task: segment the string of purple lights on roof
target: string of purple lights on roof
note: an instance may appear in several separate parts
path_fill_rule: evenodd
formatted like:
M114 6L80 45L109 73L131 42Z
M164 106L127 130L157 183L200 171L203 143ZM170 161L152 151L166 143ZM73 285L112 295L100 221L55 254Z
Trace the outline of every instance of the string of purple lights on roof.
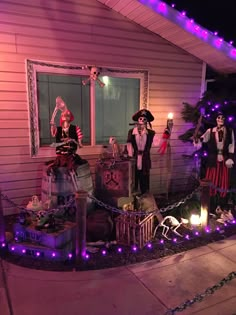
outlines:
M162 1L156 0L139 0L139 2L148 7L159 14L162 15L175 23L180 26L187 31L206 42L224 53L230 57L236 60L236 49L233 45L233 41L226 42L223 38L218 36L218 32L216 31L212 32L203 27L195 22L193 18L188 18L186 11L181 11L176 10L174 3L170 5Z

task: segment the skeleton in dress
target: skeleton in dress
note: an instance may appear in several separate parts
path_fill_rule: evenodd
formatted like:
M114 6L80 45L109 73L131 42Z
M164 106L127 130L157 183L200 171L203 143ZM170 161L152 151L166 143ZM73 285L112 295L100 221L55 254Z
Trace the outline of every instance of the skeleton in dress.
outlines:
M216 126L207 130L200 138L200 141L195 139L194 145L197 149L201 149L202 143L207 143L208 147L208 156L207 169L205 178L209 180L215 187L211 188L210 194L213 196L217 194L217 189L221 189L220 196L225 197L229 188L230 184L229 180L230 174L229 169L233 168L234 162L235 143L234 136L234 131L230 128L225 126L225 117L222 113L218 113L216 120Z

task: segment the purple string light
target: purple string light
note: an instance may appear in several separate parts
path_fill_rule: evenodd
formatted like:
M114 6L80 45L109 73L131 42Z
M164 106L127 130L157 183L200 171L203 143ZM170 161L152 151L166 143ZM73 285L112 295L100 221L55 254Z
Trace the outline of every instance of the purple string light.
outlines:
M24 254L27 252L26 247L22 249L22 245L16 244L15 246L11 246L9 250L17 252ZM221 232L225 230L223 229L222 231L221 226L217 226L216 228L215 226L215 230L211 230L210 227L207 227L203 230L207 233L216 232ZM235 218L234 220L225 222L222 226L226 227L236 223L236 222ZM153 242L149 242L145 245L148 249L152 249L153 247ZM130 249L134 252L138 252L138 248L137 245L133 245ZM37 257L43 256L43 252L37 251L35 255ZM184 235L185 240L190 240L192 237L191 238L189 234ZM101 252L103 256L107 255L107 250L105 249L104 248ZM122 247L117 247L117 251L118 253L122 253L123 251ZM200 234L198 230L192 232L195 236L199 236ZM57 256L57 255L56 251L55 251L50 254L52 258ZM86 260L90 258L90 254L85 253L84 257ZM178 242L178 238L173 238L171 242L176 243ZM160 239L158 244L164 244L165 240L164 239ZM5 247L7 243L0 243L0 247ZM68 258L71 259L72 257L72 253L68 253Z
M122 248L120 247L118 247L117 251L118 253L122 253Z
M187 12L185 11L179 11L178 13L183 17L187 18L186 24L185 27L189 32L194 33L199 37L206 41L210 41L211 39L211 44L215 46L217 49L228 48L233 45L233 41L232 40L227 43L224 44L224 39L222 38L216 38L216 39L212 41L212 35L213 36L218 36L218 31L212 32L202 28L195 24L194 20L187 17ZM139 1L145 5L150 5L153 7L156 12L164 14L170 13L173 14L173 12L170 12L171 8L175 9L176 11L175 7L176 5L174 3L170 4L171 7L170 9L166 3L161 1L149 0L141 0ZM226 53L229 55L233 58L236 58L236 50L234 53L234 49L230 48L230 50ZM154 7L155 2L158 5L154 8ZM191 24L192 26L189 25Z
M84 257L87 261L90 257L90 256L87 252Z

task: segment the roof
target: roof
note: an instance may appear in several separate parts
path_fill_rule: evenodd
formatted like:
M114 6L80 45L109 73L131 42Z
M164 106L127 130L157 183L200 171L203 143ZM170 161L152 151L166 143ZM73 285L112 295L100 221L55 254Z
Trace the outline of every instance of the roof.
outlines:
M97 0L125 17L167 40L171 43L177 46L203 61L219 73L236 73L236 48L230 43L225 42L222 38L218 37L216 33L213 33L197 24L186 16L185 12L180 12L162 1L158 0Z

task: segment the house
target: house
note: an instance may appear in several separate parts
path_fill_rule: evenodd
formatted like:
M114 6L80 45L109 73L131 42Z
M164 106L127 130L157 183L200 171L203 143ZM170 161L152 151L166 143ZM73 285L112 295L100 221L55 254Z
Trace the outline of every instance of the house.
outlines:
M3 204L5 215L17 212L15 205L25 204L35 194L40 195L43 164L55 155L54 149L49 146L52 140L49 135L49 121L55 106L55 97L59 92L64 95L85 135L85 145L78 153L89 161L93 175L96 161L108 136L117 135L123 141L133 113L139 107L147 107L154 115L153 129L161 136L166 124L168 112L174 113L174 126L171 138L172 170L170 175L167 158L159 155L156 148L152 149L153 164L151 178L151 189L154 194L166 192L168 181L166 177L171 177L171 184L168 188L172 191L185 191L192 168L192 162L183 160L182 154L192 152L192 147L184 144L177 138L188 127L181 118L182 102L195 104L204 91L206 66L207 64L217 71L224 73L232 73L236 71L235 49L205 30L199 33L196 26L174 9L159 1L118 0L52 0L48 1L2 0L0 4L0 135L0 186L2 191L13 203L4 200ZM97 66L101 71L100 80L111 79L118 88L105 92L98 84L84 85L80 83L91 74L85 66Z

